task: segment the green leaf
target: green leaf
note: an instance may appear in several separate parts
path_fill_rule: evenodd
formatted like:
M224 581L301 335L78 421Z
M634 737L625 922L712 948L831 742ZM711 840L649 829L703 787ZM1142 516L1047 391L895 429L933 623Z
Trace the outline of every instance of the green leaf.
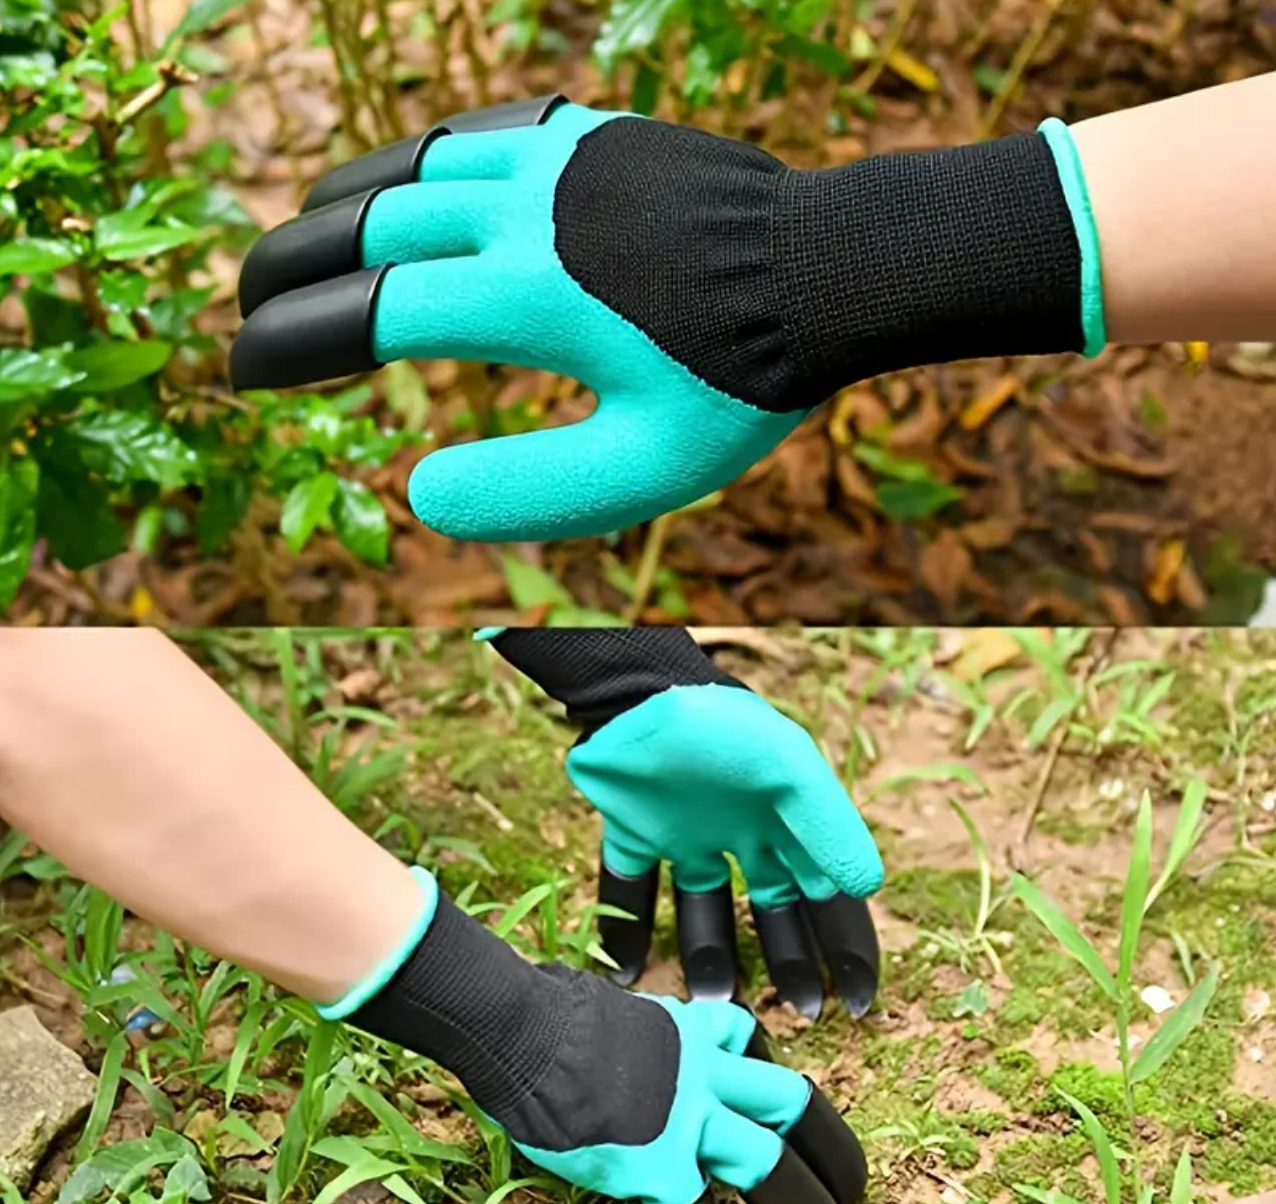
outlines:
M103 410L78 417L60 428L53 443L60 464L69 470L79 467L99 474L108 481L119 483L131 481L153 482L166 489L174 489L197 480L200 468L197 453L183 442L170 428L152 415L120 410Z
M550 884L544 884L528 891L506 910L499 921L492 930L495 935L503 939L507 938L524 918L541 905L553 892L555 888Z
M1116 985L1111 974L1092 945L1049 897L1023 875L1013 874L1011 881L1012 891L1055 937L1066 952L1080 962L1098 985L1114 1000L1118 997Z
M659 94L663 75L644 61L637 66L631 91L631 106L634 112L647 116L654 112L659 98Z
M929 517L965 496L961 489L934 481L912 482L888 482L878 485L876 492L876 499L884 514L894 521L905 521Z
M81 1162L90 1156L106 1131L114 1105L119 1085L124 1057L129 1048L127 1034L120 1030L112 1038L107 1047L98 1077L97 1090L89 1117L76 1148L76 1159Z
M1147 1079L1165 1063L1201 1021L1218 985L1220 968L1215 964L1205 977L1199 980L1187 997L1170 1013L1140 1052L1131 1069L1131 1082L1137 1083Z
M202 1168L192 1155L186 1154L177 1161L170 1169L163 1184L162 1197L164 1201L174 1200L207 1201L211 1199L207 1178Z
M1136 820L1133 845L1122 906L1120 933L1118 980L1123 989L1129 989L1149 886L1153 820L1150 797L1146 789L1142 796Z
M1016 1191L1039 1204L1084 1204L1075 1198L1060 1192L1054 1189L1044 1190L1028 1184L1017 1183L1013 1185Z
M1201 834L1201 822L1206 796L1206 785L1201 779L1193 779L1185 789L1165 867L1148 895L1145 907L1145 913L1168 886L1173 877L1195 845Z
M1081 700L1077 695L1056 699L1046 706L1033 724L1027 736L1028 748L1037 748L1049 737L1059 723L1069 717Z
M186 37L205 31L218 21L246 3L246 0L193 0L174 32L170 41L179 37Z
M0 404L7 402L28 402L77 383L85 375L82 371L69 365L65 353L59 348L49 348L36 351L24 349L0 348Z
M196 513L195 530L198 546L203 553L208 554L219 549L246 514L251 498L251 482L246 474L212 476L205 482L200 505Z
M575 601L567 590L558 581L545 571L509 553L502 553L502 559L506 578L514 605L521 611L543 606L560 606L575 607Z
M82 374L74 386L78 393L114 392L160 371L172 356L173 348L170 343L154 340L113 340L98 342L75 351L66 357L67 367Z
M140 229L106 227L108 218L103 218L95 230L95 245L99 254L105 259L112 262L145 259L179 248L204 236L206 232L198 227L182 224L146 226Z
M891 776L872 788L867 797L873 798L883 793L920 783L959 781L976 788L982 793L988 793L988 787L979 774L968 766L955 763L923 767L910 770Z
M289 549L296 555L302 550L319 524L328 520L339 486L337 477L332 472L322 472L297 483L289 492L284 501L281 522L281 532Z
M964 988L958 997L953 1012L954 1018L962 1018L966 1016L982 1016L988 1011L991 1002L985 985L981 979L975 979Z
M354 1080L350 1084L350 1095L371 1112L394 1139L404 1157L463 1163L472 1166L474 1161L461 1148L428 1139L415 1129L402 1112L367 1084Z
M355 1187L363 1183L378 1180L403 1168L397 1164L379 1159L369 1153L364 1161L348 1167L327 1184L313 1200L313 1204L331 1204Z
M1120 1168L1110 1140L1100 1121L1087 1105L1060 1088L1054 1088L1079 1115L1094 1148L1100 1167L1104 1185L1107 1204L1121 1204Z
M1170 1197L1170 1204L1191 1204L1192 1196L1191 1186L1192 1176L1192 1162L1189 1150L1185 1145L1176 1167L1173 1180Z
M604 73L610 74L621 59L654 46L668 20L683 7L683 0L614 0L593 46L593 52Z
M13 600L29 569L31 552L35 541L39 470L37 462L27 456L6 462L0 461L0 611L4 610Z
M0 246L0 277L22 274L27 275L53 271L75 261L77 254L74 244L61 240L33 238L19 238Z
M121 552L126 545L126 533L115 514L107 486L82 471L65 473L46 463L42 469L37 506L37 532L48 539L51 554L70 570L77 571L92 566Z
M389 537L389 524L387 515L379 498L363 483L343 479L339 479L332 514L335 532L343 545L360 558L377 567L384 567L388 555Z

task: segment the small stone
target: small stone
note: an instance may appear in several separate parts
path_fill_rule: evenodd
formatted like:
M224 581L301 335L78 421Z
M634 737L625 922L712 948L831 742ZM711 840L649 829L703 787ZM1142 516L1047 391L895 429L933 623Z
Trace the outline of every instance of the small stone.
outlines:
M1172 1009L1175 1005L1174 999L1166 989L1158 985L1148 985L1140 994L1140 998L1153 1012L1159 1015Z
M0 1013L0 1149L0 1169L23 1193L30 1187L33 1174L57 1138L84 1117L95 1098L97 1081L75 1053L60 1043L40 1024L32 1008L23 1006Z
M1272 1002L1270 994L1265 990L1259 987L1251 985L1246 991L1242 1000L1242 1011L1247 1021L1254 1024L1266 1017L1271 1010Z

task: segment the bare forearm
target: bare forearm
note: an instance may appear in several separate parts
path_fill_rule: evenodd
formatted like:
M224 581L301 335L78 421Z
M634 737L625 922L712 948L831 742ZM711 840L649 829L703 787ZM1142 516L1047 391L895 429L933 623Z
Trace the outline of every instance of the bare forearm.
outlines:
M421 894L406 868L347 821L251 720L166 637L145 631L0 631L0 814L73 870L141 915L189 940L262 973L282 986L319 1001L335 1000L369 971L411 925Z
M1122 343L1205 340L1258 341L1276 338L1276 145L1270 132L1276 108L1276 72L1077 123L1072 130L1084 170L1102 248L1103 290L1109 340Z

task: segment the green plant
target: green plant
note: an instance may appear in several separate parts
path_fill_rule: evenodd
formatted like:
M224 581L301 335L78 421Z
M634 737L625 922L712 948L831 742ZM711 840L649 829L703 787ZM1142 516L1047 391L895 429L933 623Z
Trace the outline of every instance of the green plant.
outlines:
M1130 1029L1135 998L1133 975L1144 916L1198 839L1204 784L1193 783L1179 812L1167 862L1154 887L1151 881L1152 831L1153 823L1151 797L1144 791L1139 808L1120 916L1118 963L1115 975L1092 944L1047 895L1021 874L1012 878L1012 891L1050 931L1066 953L1079 961L1110 1001L1116 1030L1123 1092L1122 1099L1126 1148L1119 1150L1088 1105L1056 1087L1057 1091L1078 1114L1101 1168L1107 1204L1121 1204L1124 1162L1137 1204L1148 1204L1154 1194L1153 1184L1144 1182L1133 1087L1157 1073L1202 1020L1217 987L1220 973L1217 964L1195 983L1188 995L1172 1010L1136 1056L1132 1056ZM1185 1149L1175 1176L1172 1204L1179 1204L1190 1197L1191 1162ZM1075 1204L1071 1198L1020 1184L1018 1191L1045 1204Z
M128 4L84 16L84 6L56 0L4 0L0 14L0 301L17 298L26 328L0 334L0 608L10 603L26 574L37 539L69 570L82 570L130 547L150 555L168 540L193 540L205 556L223 546L248 515L254 498L279 499L278 529L293 552L301 549L317 529L330 527L352 552L375 564L385 563L389 525L380 502L364 483L339 473L382 463L421 430L387 430L363 411L373 394L365 384L332 396L229 393L220 346L200 326L217 289L205 281L213 248L243 249L254 225L230 193L216 182L227 166L229 147L212 142L176 166L168 150L189 125L179 92L195 79L190 40L231 6L196 0L162 56L151 52L135 24L133 46L123 46L111 33Z

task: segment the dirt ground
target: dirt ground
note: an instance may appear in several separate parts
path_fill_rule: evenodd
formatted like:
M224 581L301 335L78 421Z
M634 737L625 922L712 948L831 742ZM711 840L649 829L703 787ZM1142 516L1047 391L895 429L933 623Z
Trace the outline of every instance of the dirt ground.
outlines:
M1241 622L1255 611L1265 575L1276 563L1268 439L1276 366L1271 347L1111 349L1092 364L1060 358L966 364L893 376L850 389L708 508L616 537L512 549L563 582L577 604L648 621L691 621L705 624L975 622ZM864 26L879 40L895 37L905 58L899 71L872 69L873 118L861 116L828 81L801 80L780 100L743 99L694 114L660 112L760 142L797 165L835 164L889 149L950 144L1031 128L1049 113L1075 120L1276 67L1276 21L1266 0L1169 4L1154 0L1077 0L1042 8L1016 0L889 0L872 6ZM176 625L299 623L345 626L508 622L513 605L498 550L451 543L420 528L406 508L405 484L416 450L371 477L394 522L391 569L379 573L355 561L327 536L293 558L277 535L278 509L265 504L226 554L205 562L178 539L150 560L129 553L77 578L41 560L10 614L17 622L144 621ZM375 139L343 112L330 51L316 40L316 12L294 0L259 0L251 24L231 20L206 41L215 60L186 98L192 127L178 154L223 138L233 150L226 185L265 228L291 217L306 186L330 162ZM393 2L402 119L409 130L476 104L562 89L583 104L625 107L629 75L604 83L587 55L603 6L559 0L539 7L561 50L501 55L498 32L481 21L482 6L444 0L431 8L444 32L432 41L419 36L421 5ZM441 362L421 366L429 398L429 431L441 443L457 438L460 415L520 412L550 424L579 420L593 403L576 385L541 373ZM933 480L963 490L962 499L929 519L890 521L854 448L867 440L923 465ZM235 328L233 256L217 260L219 299L207 327L226 340ZM980 89L980 71L1021 73L1005 105ZM151 26L172 29L184 0L150 0ZM395 422L392 386L381 378L369 410ZM659 585L639 573L644 557L672 573ZM200 98L230 80L234 91L215 109ZM843 132L813 140L832 121ZM226 389L222 367L207 387Z
M809 728L850 786L884 853L889 881L873 906L883 945L883 987L871 1015L854 1024L831 1003L814 1026L770 999L743 899L739 910L751 999L788 1060L832 1094L864 1141L873 1169L872 1201L911 1204L1013 1199L1023 1183L1093 1201L1102 1193L1088 1142L1059 1089L1086 1102L1122 1146L1126 1144L1111 1004L1004 886L1015 865L1058 901L1110 965L1115 965L1120 895L1139 795L1149 790L1155 813L1154 878L1165 858L1184 782L1197 775L1208 785L1203 835L1175 882L1149 911L1133 981L1142 999L1181 1003L1194 979L1217 962L1222 982L1202 1024L1160 1072L1136 1088L1134 1142L1162 1187L1185 1146L1193 1157L1196 1197L1230 1202L1276 1186L1276 877L1276 640L1260 633L1094 632L1058 678L1001 631L814 632L804 636L708 628L698 633L720 662ZM307 636L297 633L296 653L308 753L336 730L320 709L354 705L389 719L383 727L357 721L337 737L346 764L394 753L402 759L350 811L400 853L417 846L453 894L477 881L477 898L505 906L540 883L559 882L566 916L580 916L595 890L597 819L563 777L562 760L573 736L549 704L485 650L456 635ZM284 709L275 652L266 636L245 632L191 636L188 649L279 734ZM102 1047L84 1038L76 998L0 927L0 1007L21 997L95 1065ZM62 940L43 920L60 887L17 876L0 887L6 915L53 952ZM409 1075L399 1087L426 1102L414 1123L430 1137L471 1146L475 1132L434 1090ZM979 891L976 854L949 798L963 802L991 853L994 908L981 945L972 934ZM680 991L670 905L665 902L646 990ZM1071 723L1029 746L1031 731L1066 682L1087 696ZM117 1107L108 1139L140 1137L156 1117L132 1088ZM178 1068L163 1085L187 1122L219 1097L205 1087L191 1095ZM296 1070L277 1088L238 1104L254 1116L290 1108ZM234 1002L208 1037L207 1060L228 1057L239 1013ZM970 688L988 700L993 716L971 750L966 747L975 713L958 700ZM1136 1052L1160 1023L1149 1002L1137 1003L1131 1032ZM46 1201L67 1163L54 1159L33 1201ZM133 923L125 940L143 948L152 935ZM1175 676L1159 701L1149 693L1166 671ZM525 923L518 930L534 948L538 933Z

